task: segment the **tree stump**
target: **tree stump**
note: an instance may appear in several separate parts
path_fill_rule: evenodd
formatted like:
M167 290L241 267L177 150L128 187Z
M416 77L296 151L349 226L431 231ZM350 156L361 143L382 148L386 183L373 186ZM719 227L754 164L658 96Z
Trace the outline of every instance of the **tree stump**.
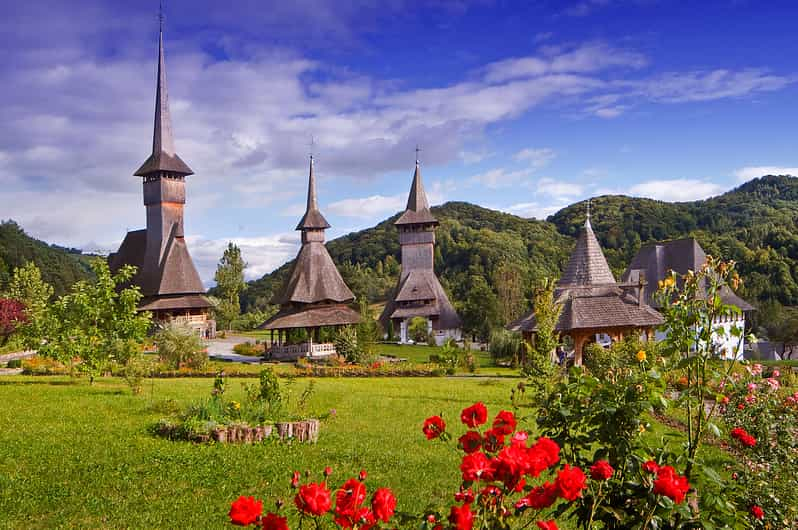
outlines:
M289 422L279 422L275 424L278 435L281 440L285 440L289 438L293 437L293 423Z
M221 443L226 443L228 440L228 432L226 427L218 427L213 430L213 438L216 442Z
M273 425L264 425L263 427L262 425L264 439L270 437L272 433L273 429Z
M254 429L249 427L245 427L243 430L243 443L250 444L253 442L254 438Z

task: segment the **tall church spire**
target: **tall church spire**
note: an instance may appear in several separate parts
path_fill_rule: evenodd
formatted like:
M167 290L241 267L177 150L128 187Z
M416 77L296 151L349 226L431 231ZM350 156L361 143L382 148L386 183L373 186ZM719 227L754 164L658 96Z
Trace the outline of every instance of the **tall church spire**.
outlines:
M591 286L616 284L616 282L591 225L590 218L590 201L588 203L585 223L577 239L576 244L563 274L558 283L559 287L574 286Z
M325 229L330 227L330 225L321 213L318 208L313 156L311 154L310 160L306 211L295 230L302 230Z
M438 222L431 213L429 208L429 204L422 180L419 160L417 157L413 179L405 211L395 223L396 225L413 224L438 224Z
M155 111L152 150L152 154L134 174L140 177L163 172L186 176L194 173L177 154L174 145L172 126L168 98L163 38L163 13L159 16L160 21L159 38L159 53L157 73Z

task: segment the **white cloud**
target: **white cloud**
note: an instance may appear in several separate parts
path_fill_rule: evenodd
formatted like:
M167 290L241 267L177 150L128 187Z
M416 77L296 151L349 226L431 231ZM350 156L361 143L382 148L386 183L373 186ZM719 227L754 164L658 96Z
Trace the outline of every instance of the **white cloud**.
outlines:
M621 193L629 195L645 197L665 201L690 201L704 199L722 193L725 189L721 186L711 182L694 179L675 179L671 180L655 180L639 183Z
M734 175L740 183L747 182L747 181L767 175L787 175L798 176L798 167L770 166L746 166L735 171Z
M680 103L704 101L740 97L755 93L779 90L796 81L796 77L770 74L765 69L748 68L737 71L723 69L689 72L672 72L661 74L649 79L638 81L619 82L618 85L630 88L641 97L657 102L668 103Z
M259 278L294 258L299 246L299 238L298 233L286 233L263 237L242 237L207 239L201 236L187 236L187 243L192 255L193 260L206 286L214 285L213 278L218 262L227 246L228 242L232 242L241 248L242 256L248 266L245 270L245 278L250 280Z
M583 188L580 184L568 182L561 180L557 180L550 178L541 178L536 184L536 192L555 197L562 198L571 197L579 195L583 192Z
M515 154L513 158L518 161L524 161L529 162L532 168L538 169L546 166L557 156L556 152L550 148L525 148Z
M531 175L533 171L532 169L526 169L511 171L504 168L496 168L473 176L468 179L468 183L480 185L493 189L501 188L518 184L523 180Z
M567 206L567 203L557 204L543 204L536 202L526 202L524 203L517 203L504 208L499 209L503 211L526 218L535 218L540 220L544 220L549 216L555 213L561 209Z
M373 195L368 197L345 199L331 203L326 208L330 213L346 217L367 218L373 218L379 216L388 216L404 209L406 204L407 196L403 194L391 196Z

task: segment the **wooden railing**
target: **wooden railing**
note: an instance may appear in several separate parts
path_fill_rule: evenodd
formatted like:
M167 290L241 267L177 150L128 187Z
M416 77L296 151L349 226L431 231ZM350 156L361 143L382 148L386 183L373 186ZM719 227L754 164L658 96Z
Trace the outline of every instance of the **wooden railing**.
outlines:
M268 349L274 359L295 359L303 357L315 358L331 356L336 354L335 344L331 343L301 343L303 344L285 345L273 345Z

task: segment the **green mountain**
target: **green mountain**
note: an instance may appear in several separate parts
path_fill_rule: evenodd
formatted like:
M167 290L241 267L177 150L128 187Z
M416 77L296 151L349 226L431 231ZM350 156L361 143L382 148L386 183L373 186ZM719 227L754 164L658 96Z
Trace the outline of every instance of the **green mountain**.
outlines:
M60 295L66 292L74 282L89 277L88 256L82 254L80 250L61 247L45 243L29 236L14 221L1 221L0 226L0 291L7 284L15 268L21 266L30 261L34 262L40 269L44 280L54 287L55 295Z
M788 176L767 176L751 181L722 195L701 201L675 203L613 195L594 198L592 202L592 224L613 270L618 277L642 244L690 236L698 240L707 253L736 261L744 281L740 294L755 304L798 305L798 179ZM495 320L500 323L523 309L534 285L544 277L557 277L564 266L579 229L584 222L586 206L584 201L561 210L545 221L527 219L461 202L451 202L432 209L441 224L437 231L436 270L459 310L466 311L479 300L469 300L473 291L478 291L486 311L496 313ZM393 226L394 216L371 228L344 236L329 242L328 248L346 281L357 295L373 301L383 300L395 283L399 268L398 236ZM241 301L246 309L263 306L280 286L290 267L289 263L249 285ZM520 288L521 301L516 300Z

